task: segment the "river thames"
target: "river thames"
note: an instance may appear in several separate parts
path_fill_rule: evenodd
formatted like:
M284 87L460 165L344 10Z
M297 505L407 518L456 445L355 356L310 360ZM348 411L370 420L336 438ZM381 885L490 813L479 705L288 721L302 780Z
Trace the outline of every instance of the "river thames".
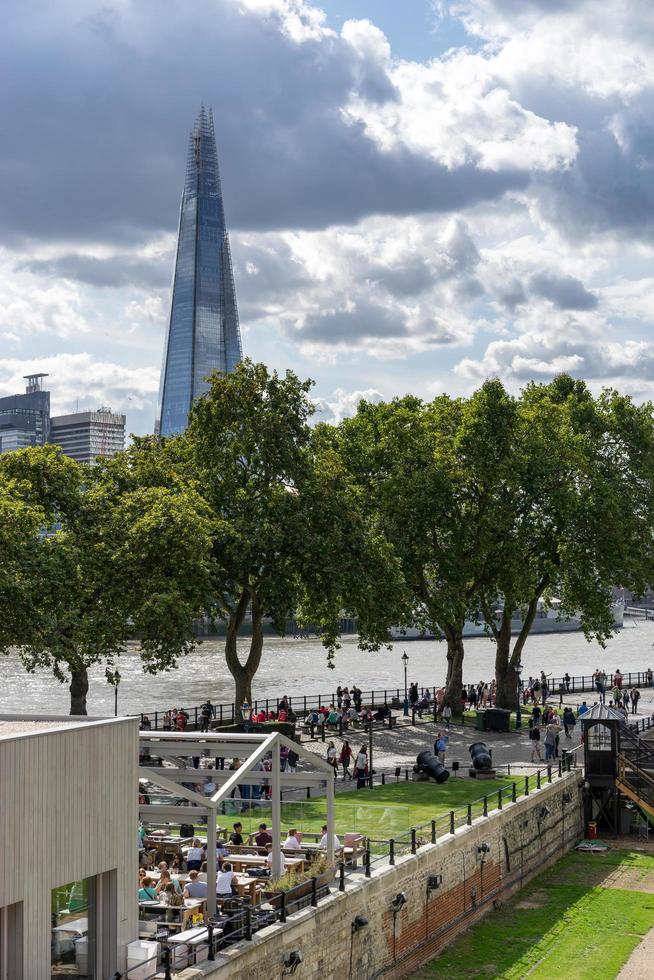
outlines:
M266 638L262 662L254 684L255 698L288 694L329 694L339 684L351 686L355 683L363 690L403 687L402 653L405 649L409 657L409 679L427 687L444 681L446 645L439 641L396 641L391 650L370 653L359 650L354 637L347 637L336 655L336 670L328 669L324 649L317 639ZM232 701L233 683L225 665L221 640L212 639L203 641L174 671L148 676L141 671L137 654L132 651L120 659L119 714L177 706L192 707L210 697L215 703ZM541 669L558 676L568 671L571 675L591 673L599 665L609 673L618 668L623 671L654 667L654 622L629 622L602 650L596 643L588 643L581 632L531 636L523 652L524 677ZM29 675L22 667L16 653L0 660L0 712L68 713L69 691L43 669ZM486 637L474 637L465 641L464 679L469 682L492 678L495 647ZM90 670L88 714L113 714L114 694L100 668ZM240 646L244 660L246 641Z

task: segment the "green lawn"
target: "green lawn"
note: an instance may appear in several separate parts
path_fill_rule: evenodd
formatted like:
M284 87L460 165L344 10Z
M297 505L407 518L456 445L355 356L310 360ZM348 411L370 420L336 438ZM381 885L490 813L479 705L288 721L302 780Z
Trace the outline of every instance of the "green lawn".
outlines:
M413 975L421 980L444 975L451 980L486 980L491 977L518 980L527 976L536 980L550 980L554 977L568 977L577 980L611 980L617 976L633 949L654 924L654 893L636 890L647 875L649 888L654 882L654 855L627 851L613 851L600 855L571 853L534 881L500 911L490 912L485 920L461 937L443 954ZM608 888L603 884L610 876L617 886Z
M450 810L457 810L456 818L457 827L465 822L467 814L459 808L478 800L473 809L473 818L482 815L483 809L482 796L488 795L488 810L495 809L498 801L498 790L502 790L504 803L510 802L513 778L502 777L492 780L478 781L466 778L450 778L446 784L403 782L337 794L335 802L336 833L357 832L375 839L385 839L407 833L411 827L427 824L433 819L438 820L437 829L439 835L448 831ZM282 825L307 832L319 832L325 821L325 798L319 797L309 800L282 803ZM247 831L254 830L262 820L270 824L271 814L268 806L258 806L245 813L227 813L219 817L220 825L230 827L235 820L240 820ZM519 776L515 778L518 796L524 792L525 778ZM529 776L530 788L536 788L536 776ZM241 801L236 801L236 805L228 804L228 811L240 805Z

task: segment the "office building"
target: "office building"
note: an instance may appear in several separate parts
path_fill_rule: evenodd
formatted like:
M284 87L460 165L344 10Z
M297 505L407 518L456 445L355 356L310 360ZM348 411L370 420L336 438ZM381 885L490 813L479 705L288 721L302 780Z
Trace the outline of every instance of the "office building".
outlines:
M108 408L102 407L95 411L87 411L52 417L50 421L50 442L61 447L64 453L80 463L94 464L98 457L110 458L124 449L126 416L114 413Z
M171 310L165 347L160 389L158 431L163 436L178 434L185 429L192 403L207 387L206 378L216 369L225 372L232 371L242 356L240 335L229 243L225 220L212 113L201 109L190 136L186 176L181 205Z
M43 380L48 374L39 373L24 376L27 383L25 393L0 397L0 453L33 446L42 446L49 440L50 422L50 393L43 390Z

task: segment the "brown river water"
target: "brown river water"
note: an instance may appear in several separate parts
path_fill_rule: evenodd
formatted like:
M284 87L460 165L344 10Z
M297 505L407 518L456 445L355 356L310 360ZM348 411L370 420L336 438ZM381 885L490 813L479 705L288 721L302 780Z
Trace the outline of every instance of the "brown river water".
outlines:
M373 653L359 650L355 637L345 638L336 656L336 670L328 669L324 648L317 639L266 638L261 667L255 679L253 694L257 699L285 694L328 695L339 684L351 686L355 683L363 690L404 688L401 655L405 649L409 657L409 680L428 687L444 681L446 646L442 641L428 640L396 641L391 649ZM120 659L119 714L158 710L174 706L191 708L209 697L216 703L232 701L233 684L224 662L223 640L205 639L175 670L153 676L142 673L137 654L132 651ZM624 672L654 666L654 622L626 620L626 626L611 639L604 650L595 643L588 643L581 632L534 635L527 642L523 655L524 677L542 669L557 676L568 671L571 675L590 674L599 665L609 673L618 668ZM0 712L67 713L69 705L68 690L43 669L31 675L24 670L16 653L0 658ZM492 678L496 647L484 636L465 640L464 681L469 682ZM90 671L88 714L114 714L114 690L105 680L102 668Z

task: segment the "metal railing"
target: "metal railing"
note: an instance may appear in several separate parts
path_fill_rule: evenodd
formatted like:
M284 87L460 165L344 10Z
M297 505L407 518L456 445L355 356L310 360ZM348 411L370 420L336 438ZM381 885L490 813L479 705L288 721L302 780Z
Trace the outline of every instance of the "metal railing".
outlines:
M337 704L337 694L334 690L330 693L286 696L288 705L295 714L302 717L311 711ZM573 694L596 690L593 674L570 677L568 682L564 677L548 677L549 695L562 693ZM361 704L373 708L386 704L400 708L404 701L404 690L399 687L361 691ZM235 702L214 705L214 713L210 722L220 724L232 724L240 722L240 712ZM622 674L622 688L652 686L647 668ZM265 711L266 715L272 711L278 713L282 697L256 698L253 703L254 712ZM154 730L162 730L165 711L142 711L141 716L147 715ZM202 705L188 709L190 727L199 728L202 724ZM430 702L435 701L437 686L422 689L429 693ZM607 675L606 687L613 687L613 675ZM528 683L523 678L523 687Z
M320 901L330 894L329 884L319 885L316 878L312 877L288 890L279 892L273 900L276 905L251 906L247 900L241 900L239 907L198 928L206 930L207 935L190 943L177 944L169 942L175 934L164 928L152 935L152 940L160 943L160 953L130 968L123 973L115 973L112 980L132 980L143 975L143 967L148 964L156 965L164 975L164 980L173 980L177 970L186 969L191 959L196 960L199 952L206 952L208 961L214 961L217 953L241 941L250 941L256 932L276 922L285 923L288 916L307 907L318 907ZM337 872L338 890L344 890L344 866L341 862Z
M464 805L423 823L415 825L389 839L368 839L366 849L369 867L379 868L388 865L394 865L397 858L407 854L415 854L418 848L428 843L436 843L440 838L454 834L464 826L469 826L480 817L486 817L525 796L544 787L577 767L576 750L570 751L564 749L562 759L554 760L546 766L526 775L516 776L510 785L503 786Z

